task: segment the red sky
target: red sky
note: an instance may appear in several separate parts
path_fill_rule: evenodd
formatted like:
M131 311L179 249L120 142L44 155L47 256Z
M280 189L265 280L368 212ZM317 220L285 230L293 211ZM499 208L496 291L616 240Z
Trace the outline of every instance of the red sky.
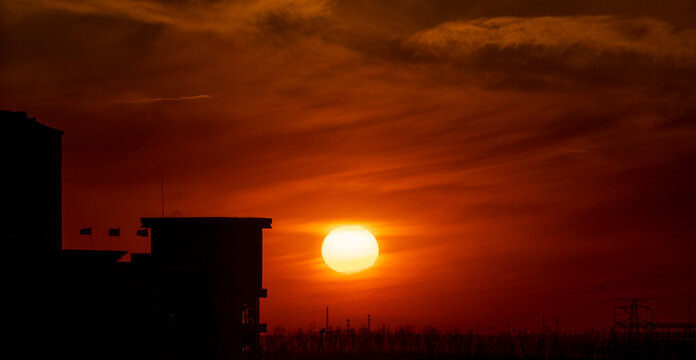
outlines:
M264 283L270 294L262 303L262 319L271 326L303 327L322 324L324 306L331 306L334 326L342 325L348 316L357 327L370 312L376 324L454 327L539 328L542 315L572 329L607 326L616 297L650 297L663 318L672 320L696 298L696 230L694 226L696 197L696 4L692 1L425 1L338 1L306 0L186 1L36 0L0 3L0 108L26 111L41 122L65 131L63 148L64 248L89 248L89 239L78 234L80 227L94 226L96 248L119 249L119 242L106 236L107 227L122 227L122 247L141 253L146 245L134 235L140 217L160 215L160 178L165 177L167 215L273 217L273 229L265 231ZM362 223L375 233L382 251L375 267L354 276L338 275L322 263L321 242L333 225Z

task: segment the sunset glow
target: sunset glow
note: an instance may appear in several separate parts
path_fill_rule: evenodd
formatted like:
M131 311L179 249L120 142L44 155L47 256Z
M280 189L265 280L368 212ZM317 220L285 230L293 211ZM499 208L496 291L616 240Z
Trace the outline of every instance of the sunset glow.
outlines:
M330 232L324 240L322 247L322 256L327 265L334 270L345 274L349 274L359 272L372 266L377 259L379 252L378 244L374 236L367 230L360 226L351 225L349 226L342 226Z
M36 0L1 2L0 110L24 111L40 123L62 131L61 221L62 249L127 251L123 263L153 250L148 238L136 235L143 217L271 217L273 227L262 232L262 283L269 296L260 301L261 320L270 329L324 327L326 306L331 308L330 327L366 326L369 312L373 327L406 325L465 331L473 329L542 329L542 319L562 329L610 329L615 298L652 298L648 305L669 322L693 309L696 298L696 59L696 1L379 0L197 0ZM364 249L338 241L353 233L330 233L346 225L360 225L373 233ZM3 127L0 134L13 144L19 139ZM109 236L110 228L120 228L121 237ZM94 228L93 235L81 235L83 228ZM7 156L20 153L10 144Z

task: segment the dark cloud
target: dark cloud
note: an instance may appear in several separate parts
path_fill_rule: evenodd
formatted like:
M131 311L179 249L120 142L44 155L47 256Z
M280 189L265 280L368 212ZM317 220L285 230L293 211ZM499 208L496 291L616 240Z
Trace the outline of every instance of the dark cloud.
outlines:
M605 1L601 0L572 0L564 1L542 0L474 0L467 1L449 0L430 1L426 0L418 0L405 2L394 0L381 1L357 0L337 1L336 12L352 22L378 23L396 27L420 30L433 27L446 22L471 20L481 18L505 17L580 16L609 15L635 17L655 17L670 22L681 24L693 24L695 20L696 5L688 0L669 0L665 1L643 0L634 1L624 0Z
M448 23L417 33L406 41L406 47L412 49L414 56L420 59L454 64L465 69L494 70L504 78L518 78L522 81L534 77L546 85L570 80L619 85L647 84L660 86L668 83L688 89L696 67L696 54L694 48L695 28L679 29L665 22L640 18L634 19L600 16L592 17L494 18Z

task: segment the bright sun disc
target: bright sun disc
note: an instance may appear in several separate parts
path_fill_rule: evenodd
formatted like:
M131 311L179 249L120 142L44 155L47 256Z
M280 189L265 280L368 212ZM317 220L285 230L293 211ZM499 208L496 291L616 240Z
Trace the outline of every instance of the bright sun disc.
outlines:
M347 274L354 273L364 270L372 266L375 262L379 253L378 243L373 235L363 227L354 225L348 225L339 227L330 232L325 238L322 247L322 256L327 265L335 271Z

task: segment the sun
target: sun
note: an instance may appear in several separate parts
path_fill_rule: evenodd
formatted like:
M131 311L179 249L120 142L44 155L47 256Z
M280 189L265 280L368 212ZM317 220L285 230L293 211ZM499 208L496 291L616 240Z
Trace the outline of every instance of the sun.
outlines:
M356 273L371 267L375 262L379 254L379 249L378 244L374 236L366 229L360 226L354 225L347 225L336 228L325 237L322 247L322 256L327 265L334 270L346 274Z

